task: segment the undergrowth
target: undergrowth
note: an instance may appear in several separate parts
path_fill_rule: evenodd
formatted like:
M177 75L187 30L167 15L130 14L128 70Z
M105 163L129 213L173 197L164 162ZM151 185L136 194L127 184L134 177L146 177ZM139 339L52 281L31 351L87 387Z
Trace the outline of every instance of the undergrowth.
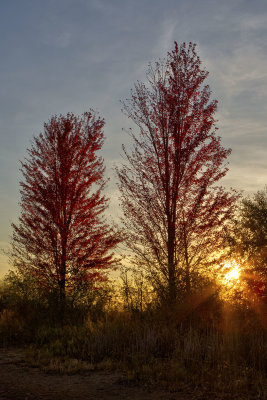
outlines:
M101 369L120 372L122 382L128 384L157 385L169 390L191 392L211 397L212 393L228 399L267 399L266 373L267 365L266 331L257 317L250 309L233 305L221 306L220 312L208 317L199 309L192 310L191 313L182 313L183 305L168 311L161 307L140 312L125 310L103 309L100 313L82 306L68 306L65 311L67 316L64 320L50 318L51 314L50 306L31 302L21 307L11 305L3 301L0 317L0 337L2 346L17 345L26 347L26 356L29 363L40 367L45 371L51 373L86 373Z

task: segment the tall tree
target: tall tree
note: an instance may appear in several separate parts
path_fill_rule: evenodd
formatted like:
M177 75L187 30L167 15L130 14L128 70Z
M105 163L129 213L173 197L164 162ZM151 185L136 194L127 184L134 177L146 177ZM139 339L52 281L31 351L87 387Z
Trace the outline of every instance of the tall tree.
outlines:
M22 271L29 272L42 284L59 289L60 299L65 300L66 288L71 289L82 281L103 279L105 270L113 265L114 259L111 251L119 239L103 218L103 213L107 206L107 200L103 194L105 184L103 159L96 154L101 148L104 140L103 132L104 120L97 116L94 112L90 111L79 117L71 113L52 117L50 121L44 125L44 132L34 139L32 146L28 151L28 156L22 164L23 181L20 182L21 190L21 213L18 224L13 224L12 256L14 264Z
M216 133L214 115L217 105L217 101L210 101L210 90L208 85L202 85L209 73L201 68L201 62L196 53L195 44L190 43L179 46L176 42L174 50L167 55L166 61L157 62L154 66L150 65L147 76L148 85L138 82L131 94L131 98L123 102L123 110L138 128L138 132L130 131L133 142L133 147L131 153L124 148L126 161L122 167L117 169L125 226L128 232L128 245L135 255L137 263L149 271L152 281L169 302L175 302L179 293L191 292L200 267L209 260L210 256L220 245L222 227L233 211L237 194L233 191L228 192L215 184L227 173L225 161L231 150L223 148Z
M233 228L228 237L228 242L231 256L237 257L243 265L243 277L253 292L262 299L267 301L267 188L264 190L260 190L251 197L243 198L240 205L238 218L234 222Z

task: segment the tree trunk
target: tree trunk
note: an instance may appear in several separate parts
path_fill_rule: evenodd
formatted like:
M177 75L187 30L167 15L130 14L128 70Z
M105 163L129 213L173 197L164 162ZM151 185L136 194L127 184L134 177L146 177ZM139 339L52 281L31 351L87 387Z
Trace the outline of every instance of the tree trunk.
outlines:
M60 311L62 314L62 320L64 320L65 314L66 291L66 248L67 236L64 228L64 231L62 235L61 248L61 258L60 279L59 286L60 292L59 294L60 298Z
M65 283L65 278L63 279L61 279L59 283L59 313L60 313L59 317L62 323L64 321L65 315L65 306L66 300Z
M188 252L188 246L187 242L185 226L184 229L184 240L185 258L185 285L186 293L189 295L191 292L191 288L190 271L190 266Z
M175 303L176 299L176 279L175 275L174 254L174 243L175 239L174 230L172 226L170 226L168 230L168 300L170 304L170 305Z
M186 260L186 274L185 279L186 289L186 293L189 295L191 292L191 288L190 273L190 269L188 264L188 260Z
M61 304L63 302L65 302L66 293L65 292L65 279L62 279L59 283L60 294L59 295Z

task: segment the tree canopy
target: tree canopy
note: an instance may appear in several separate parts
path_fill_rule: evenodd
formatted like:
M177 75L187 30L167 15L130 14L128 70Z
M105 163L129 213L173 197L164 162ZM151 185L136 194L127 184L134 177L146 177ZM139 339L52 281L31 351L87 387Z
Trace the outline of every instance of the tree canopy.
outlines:
M150 65L147 76L148 83L137 82L130 98L123 103L124 111L137 127L137 131L130 131L133 143L131 152L124 148L125 162L121 168L117 168L125 226L128 236L128 246L134 252L136 264L147 270L153 283L162 296L172 302L183 292L191 292L200 269L209 261L211 256L222 243L222 228L233 212L237 195L234 191L228 191L216 184L228 172L225 162L231 151L222 146L216 131L214 115L217 107L217 100L210 101L210 90L208 85L203 84L209 72L201 68L201 62L196 52L195 45L191 43L179 46L176 42L174 50L167 55L167 59Z
M70 290L83 281L104 279L106 269L112 266L114 262L114 257L111 251L118 242L119 238L104 220L103 213L107 206L107 200L103 194L105 184L103 159L96 153L101 149L104 139L103 132L104 120L91 111L78 116L71 113L52 117L48 123L44 124L44 132L34 138L32 146L28 151L28 156L22 164L23 179L20 183L21 189L21 213L18 224L13 224L12 256L13 262L21 271L30 272L41 284L50 288L55 287L59 289L61 300L65 297L66 289Z
M238 216L235 220L232 228L229 232L228 241L231 256L239 258L241 263L243 264L243 278L251 289L261 298L267 300L267 188L264 189L257 192L251 197L243 198L240 204L239 212Z

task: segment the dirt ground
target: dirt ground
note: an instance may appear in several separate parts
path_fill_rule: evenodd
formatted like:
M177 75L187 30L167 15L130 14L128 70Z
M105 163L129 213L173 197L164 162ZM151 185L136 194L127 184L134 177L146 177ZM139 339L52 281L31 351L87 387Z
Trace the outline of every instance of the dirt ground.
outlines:
M127 400L193 400L194 396L187 397L185 394L165 392L161 390L157 391L139 387L131 387L120 383L120 375L115 372L104 372L94 371L83 374L68 375L52 374L46 373L26 362L23 350L15 349L0 349L0 400L78 400Z

